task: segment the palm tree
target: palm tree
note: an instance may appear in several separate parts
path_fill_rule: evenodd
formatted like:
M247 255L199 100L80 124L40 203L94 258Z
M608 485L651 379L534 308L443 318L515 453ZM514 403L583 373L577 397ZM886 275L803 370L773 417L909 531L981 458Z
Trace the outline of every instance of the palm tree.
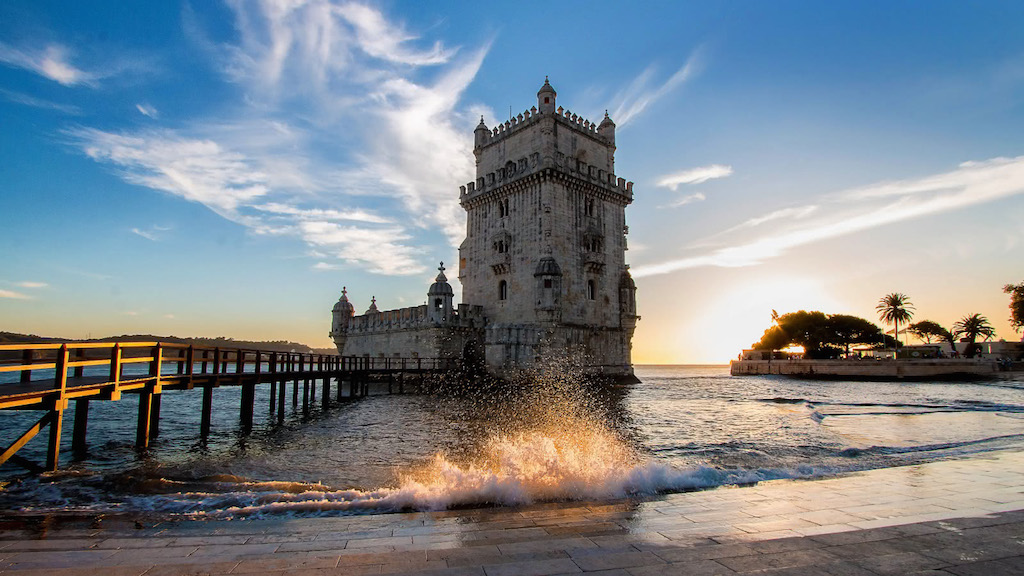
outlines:
M986 340L995 335L995 330L989 323L987 318L977 313L964 317L953 325L955 336L965 336L968 340L968 344L966 354L967 358L972 358L976 355L975 342L978 336L984 336Z
M901 322L906 323L910 321L913 315L914 308L908 297L901 293L891 293L880 299L879 303L876 307L881 321L894 324L894 334L896 338L896 347L899 347L899 325Z

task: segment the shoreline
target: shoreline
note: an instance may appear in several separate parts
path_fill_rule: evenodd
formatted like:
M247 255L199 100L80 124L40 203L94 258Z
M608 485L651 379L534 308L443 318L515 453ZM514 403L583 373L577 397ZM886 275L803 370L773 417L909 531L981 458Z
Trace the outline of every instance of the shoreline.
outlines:
M504 508L484 508L357 516L256 520L168 522L140 528L127 522L98 527L57 527L33 534L23 530L0 530L0 568L3 574L122 575L265 573L299 570L304 574L394 573L479 574L553 574L608 569L619 575L667 573L731 574L771 568L814 567L813 573L830 573L885 574L958 567L954 573L1007 573L1005 563L1020 568L1024 547L1024 451L1004 450L914 465L870 470L821 479L764 481L754 485L670 494L648 499L554 503Z

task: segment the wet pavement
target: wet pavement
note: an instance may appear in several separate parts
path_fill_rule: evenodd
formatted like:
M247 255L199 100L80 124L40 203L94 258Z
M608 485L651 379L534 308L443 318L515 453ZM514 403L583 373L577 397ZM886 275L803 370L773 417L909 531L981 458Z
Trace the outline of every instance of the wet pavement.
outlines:
M33 526L0 532L0 573L24 576L143 576L218 574L337 575L347 574L548 575L586 572L611 576L746 574L789 575L955 574L960 575L1024 574L1024 453L1005 451L946 461L869 471L820 480L763 482L756 485L677 494L637 501L555 503L512 508L494 508L347 517L171 522L148 526L111 519L84 525L65 523L57 527Z

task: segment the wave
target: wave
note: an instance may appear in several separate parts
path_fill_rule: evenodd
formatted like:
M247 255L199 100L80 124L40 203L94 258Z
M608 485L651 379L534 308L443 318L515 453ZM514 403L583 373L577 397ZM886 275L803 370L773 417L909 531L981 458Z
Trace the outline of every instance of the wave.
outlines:
M394 486L371 489L338 489L319 483L252 480L226 475L189 480L150 478L137 482L122 500L75 498L75 505L53 483L35 486L34 506L19 508L18 513L124 512L174 517L231 519L273 516L305 516L331 514L362 514L434 510L486 506L511 506L550 501L608 500L711 488L726 485L745 485L774 479L805 478L836 474L837 468L807 466L755 469L728 469L700 466L683 469L639 457L607 429L577 428L564 432L538 431L492 437L477 460L459 463L442 454L402 474Z

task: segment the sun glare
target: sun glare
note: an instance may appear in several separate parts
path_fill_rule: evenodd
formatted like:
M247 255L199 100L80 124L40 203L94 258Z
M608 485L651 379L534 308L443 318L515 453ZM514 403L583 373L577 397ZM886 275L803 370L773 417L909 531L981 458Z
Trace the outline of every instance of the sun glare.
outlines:
M783 278L764 278L722 292L719 298L709 303L702 316L694 318L692 325L700 326L698 341L686 345L689 349L683 356L690 358L689 362L706 363L725 363L760 339L763 333L771 324L772 309L781 314L798 310L821 310L828 313L843 309L842 303L832 297L820 281L804 277L787 277Z

